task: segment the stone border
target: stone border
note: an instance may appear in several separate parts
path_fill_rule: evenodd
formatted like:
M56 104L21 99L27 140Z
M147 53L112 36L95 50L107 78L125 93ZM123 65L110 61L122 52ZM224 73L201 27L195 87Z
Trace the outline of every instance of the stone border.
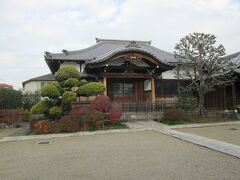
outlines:
M213 123L209 123L195 124L175 125L167 126L171 129L175 129L186 128L194 128L207 127L216 126L231 125L236 124L240 124L240 121L230 121L228 122L223 122Z
M106 130L102 130L89 132L83 132L67 133L51 134L41 135L37 135L19 136L12 136L6 137L0 140L0 143L5 142L19 141L28 140L46 139L58 138L67 137L73 137L89 135L99 135L103 134L120 133L133 132L144 131L148 131L152 129L148 128L140 128L138 129L120 129Z

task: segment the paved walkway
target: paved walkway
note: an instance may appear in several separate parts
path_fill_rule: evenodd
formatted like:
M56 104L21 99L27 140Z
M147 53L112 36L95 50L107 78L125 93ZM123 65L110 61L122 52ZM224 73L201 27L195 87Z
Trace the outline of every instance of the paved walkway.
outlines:
M154 131L183 140L189 142L202 146L212 149L240 158L240 146L235 145L228 143L199 136L192 134L177 131L172 129L172 128L176 128L178 126L168 126L157 122L151 121L137 121L133 122L129 122L125 123L131 128L136 129L146 128L150 128ZM218 123L212 124L211 122L211 125L223 125L227 123ZM187 125L189 127L195 127L193 126L201 127L201 124L197 125ZM185 126L181 126L181 128L186 127L186 125ZM232 122L232 123L236 123L235 122ZM209 122L208 127L210 124ZM239 123L240 122L236 122L237 123Z

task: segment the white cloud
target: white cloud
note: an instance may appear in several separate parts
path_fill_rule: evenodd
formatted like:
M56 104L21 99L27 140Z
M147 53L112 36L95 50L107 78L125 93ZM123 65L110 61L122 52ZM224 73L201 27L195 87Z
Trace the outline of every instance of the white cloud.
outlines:
M121 39L152 40L154 45L162 49L169 51L173 51L175 45L181 37L193 32L205 32L217 35L217 42L223 44L226 48L228 54L239 51L240 38L239 34L240 26L240 5L239 1L233 0L130 0L103 0L99 1L95 0L35 0L0 0L0 7L0 81L2 79L13 84L16 88L21 87L21 81L50 72L44 60L43 55L44 51L59 52L63 49L75 50L84 48L95 43L94 37Z

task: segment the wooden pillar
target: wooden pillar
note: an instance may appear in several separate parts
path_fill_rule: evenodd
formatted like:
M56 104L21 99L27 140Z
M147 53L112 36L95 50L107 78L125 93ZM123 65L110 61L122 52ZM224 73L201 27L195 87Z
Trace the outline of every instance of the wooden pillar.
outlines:
M104 93L104 95L107 95L107 78L105 77L103 77L103 83L106 89Z
M152 76L151 82L152 96L152 102L155 102L155 81L153 77Z
M233 83L232 86L232 103L234 109L236 106L236 92L235 83Z
M227 102L226 93L226 89L225 85L223 89L224 103L224 109L227 109Z

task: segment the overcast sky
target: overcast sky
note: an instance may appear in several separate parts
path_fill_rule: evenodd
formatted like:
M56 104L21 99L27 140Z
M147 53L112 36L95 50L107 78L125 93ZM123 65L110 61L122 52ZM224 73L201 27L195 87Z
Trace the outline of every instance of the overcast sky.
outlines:
M99 38L141 40L152 40L152 44L157 47L166 51L173 52L175 44L178 43L181 38L190 33L195 32L211 33L217 36L217 43L221 43L225 46L227 55L233 53L240 51L240 0L0 0L0 82L12 84L17 89L22 87L21 83L26 80L31 78L49 73L50 71L43 57L45 51L56 52L61 52L62 49L73 50L78 50L89 46L95 44L95 37Z

